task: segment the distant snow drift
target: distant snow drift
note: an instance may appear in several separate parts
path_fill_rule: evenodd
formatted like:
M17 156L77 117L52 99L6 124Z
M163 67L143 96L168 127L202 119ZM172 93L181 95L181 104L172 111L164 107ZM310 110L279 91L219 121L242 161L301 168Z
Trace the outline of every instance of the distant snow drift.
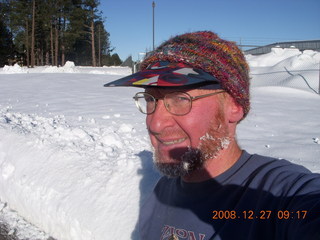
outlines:
M270 53L262 55L253 56L251 55L247 55L247 59L250 65L252 79L251 83L253 87L262 86L273 86L292 87L292 88L304 90L315 93L319 93L320 75L319 73L320 69L320 53L306 49L302 54L298 49L293 48L289 49L273 48Z
M144 116L135 108L132 96L141 89L133 88L104 88L102 84L132 73L130 68L108 67L99 68L79 67L70 62L63 67L41 67L30 69L13 66L0 69L0 193L2 218L9 223L15 233L22 239L46 239L49 235L60 240L73 240L138 239L137 224L139 210L158 179L160 175L153 169L151 148L147 134ZM320 165L318 161L320 154L320 96L306 89L300 90L281 85L283 87L270 87L270 83L264 77L264 73L281 70L285 67L291 71L314 68L320 60L319 53L309 51L301 52L290 49L277 49L268 54L257 56L246 56L251 67L252 83L252 108L247 118L239 125L237 134L240 145L249 152L284 158L305 166L315 172L320 172ZM307 77L317 79L319 73L312 70ZM8 210L4 203L19 214L7 214ZM38 229L21 220L22 217Z

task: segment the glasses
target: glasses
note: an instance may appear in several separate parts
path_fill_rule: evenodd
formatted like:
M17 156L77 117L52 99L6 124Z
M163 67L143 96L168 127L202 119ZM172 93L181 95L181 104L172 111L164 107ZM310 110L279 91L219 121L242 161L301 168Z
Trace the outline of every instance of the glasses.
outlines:
M211 96L225 92L226 91L219 91L213 93L195 96L191 96L187 93L183 92L174 92L166 94L163 98L156 98L152 95L148 93L144 92L140 92L136 93L134 97L135 103L139 110L143 113L148 115L154 113L159 99L163 99L165 107L166 107L167 111L174 115L180 116L188 114L192 108L192 102L199 99Z

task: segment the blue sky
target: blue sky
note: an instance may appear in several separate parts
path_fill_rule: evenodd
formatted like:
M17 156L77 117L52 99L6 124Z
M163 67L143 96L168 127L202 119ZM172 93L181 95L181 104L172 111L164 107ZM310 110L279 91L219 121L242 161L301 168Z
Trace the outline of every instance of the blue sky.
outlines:
M309 40L320 39L320 0L314 0L201 0L154 0L156 5L155 10L155 45L157 46L170 37L179 34L192 31L209 30L218 34L223 38L243 44L252 45L264 45L276 42L296 40ZM114 53L118 53L121 59L124 60L130 55L136 60L142 57L141 53L152 50L153 41L152 32L152 0L101 0L100 10L102 10L106 29L110 34L111 47L115 47Z

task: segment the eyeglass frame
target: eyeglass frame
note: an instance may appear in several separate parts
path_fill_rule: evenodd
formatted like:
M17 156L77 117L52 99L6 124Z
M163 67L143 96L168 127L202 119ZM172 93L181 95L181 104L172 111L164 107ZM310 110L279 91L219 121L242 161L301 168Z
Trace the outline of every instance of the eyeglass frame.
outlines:
M167 106L164 101L164 105L166 109L169 113L174 115L177 116L183 116L187 114L191 111L193 101L203 98L219 94L227 91L224 90L216 92L207 94L192 96L186 92L178 91L173 92L169 93L160 98L157 98L150 94L146 92L137 92L133 98L135 101L135 103L140 112L147 115L150 115L154 113L156 109L158 102L158 100L162 99L164 100L166 96L166 95L175 93L179 93L186 94L189 98L191 100L190 103L190 107L189 111L183 114L177 114L170 112ZM155 101L155 104L152 112L148 113L147 112L143 112L141 107L140 106L139 102L138 104L138 99L137 95L140 94L147 94L152 97Z

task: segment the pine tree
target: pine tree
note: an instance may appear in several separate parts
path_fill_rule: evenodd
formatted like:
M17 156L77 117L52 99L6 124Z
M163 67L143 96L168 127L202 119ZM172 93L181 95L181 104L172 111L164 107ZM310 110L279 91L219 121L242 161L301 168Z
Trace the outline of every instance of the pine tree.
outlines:
M122 64L122 62L119 56L118 57L118 53L117 55L116 53L112 55L111 58L114 66L118 66Z
M74 61L78 65L97 65L101 66L104 58L103 56L109 55L114 50L110 48L109 34L104 27L102 18L102 14L98 9L100 2L97 0L0 0L0 4L6 2L7 8L2 8L7 17L10 21L6 22L9 33L13 32L11 39L14 39L15 49L17 52L23 54L26 64L30 66L49 64L58 66L64 64L66 60Z
M10 12L6 13L10 15L10 27L13 35L15 47L17 51L23 54L26 62L26 66L30 66L30 40L31 42L30 35L30 31L32 12L32 0L16 0L14 1L10 1L9 11Z
M10 64L10 60L14 57L13 47L12 35L10 31L6 26L6 23L7 25L9 19L6 18L5 12L4 10L9 6L4 2L0 2L0 17L1 15L0 22L0 66L2 67L7 64Z
M91 53L92 59L92 66L95 67L96 65L96 60L95 33L95 22L96 20L100 20L101 18L98 12L98 7L100 3L98 0L84 0L84 7L87 12L87 15L89 24L90 34Z
M105 29L102 21L97 21L95 24L95 28L97 29L96 34L95 40L96 42L96 46L98 46L98 48L96 50L96 54L98 57L98 66L102 66L103 64L103 56L108 55L114 50L112 48L111 50L109 38L110 35Z

